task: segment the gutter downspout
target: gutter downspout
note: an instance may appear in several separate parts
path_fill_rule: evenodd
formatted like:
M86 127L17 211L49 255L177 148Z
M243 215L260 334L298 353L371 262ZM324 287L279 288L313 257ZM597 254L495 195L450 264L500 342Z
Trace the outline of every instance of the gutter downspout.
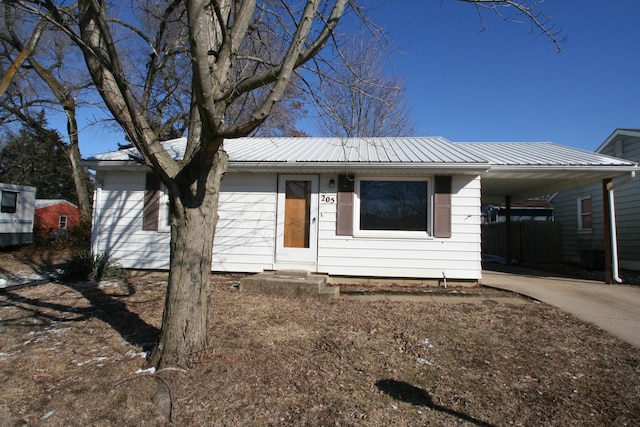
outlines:
M608 199L610 214L610 221L611 249L612 273L612 278L615 283L622 283L622 280L619 276L617 245L616 218L615 212L614 193L613 188L609 188L610 186L613 187L610 183L607 187L608 195Z
M610 215L610 221L609 221L611 237L611 250L612 272L612 280L617 283L622 283L622 279L619 276L619 271L617 247L617 233L615 208L614 197L614 189L619 186L624 184L635 178L636 172L632 171L627 179L616 183L611 182L607 183L606 188L608 192L608 199Z

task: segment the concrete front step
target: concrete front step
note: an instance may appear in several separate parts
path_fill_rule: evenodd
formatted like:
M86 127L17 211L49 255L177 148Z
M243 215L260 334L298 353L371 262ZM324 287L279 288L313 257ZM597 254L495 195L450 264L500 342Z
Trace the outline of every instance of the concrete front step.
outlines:
M240 291L251 294L255 294L301 298L315 298L330 299L339 297L339 287L332 286L326 287L327 277L323 275L316 275L304 270L288 270L286 271L273 271L260 273L242 278L240 282Z

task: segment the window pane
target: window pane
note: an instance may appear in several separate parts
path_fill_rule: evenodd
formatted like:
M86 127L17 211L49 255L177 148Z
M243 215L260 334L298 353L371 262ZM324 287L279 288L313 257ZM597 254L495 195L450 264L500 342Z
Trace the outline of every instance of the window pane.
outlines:
M303 248L309 248L310 240L310 215L311 193L311 181L291 181L287 180L285 184L285 207L284 230L284 247Z
M15 213L17 206L17 198L18 192L4 191L3 190L0 205L0 211L6 213Z
M582 214L590 214L591 212L591 198L585 198L581 200L581 210Z
M376 181L362 180L360 184L360 230L392 230L427 231L427 181Z

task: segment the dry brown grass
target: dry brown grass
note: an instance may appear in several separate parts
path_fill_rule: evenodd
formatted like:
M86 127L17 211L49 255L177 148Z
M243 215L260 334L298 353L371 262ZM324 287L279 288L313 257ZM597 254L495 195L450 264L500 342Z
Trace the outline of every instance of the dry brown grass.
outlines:
M208 426L325 426L514 425L559 426L640 425L640 355L638 350L593 327L544 304L505 305L493 302L474 304L444 304L301 300L243 295L237 290L235 277L213 276L210 348L192 356L193 367L187 372L169 371L158 373L170 387L174 424ZM146 364L140 353L150 348L157 335L163 300L163 282L140 278L128 282L66 285L51 283L0 292L0 418L2 425L163 425L169 422L151 401L159 381L155 376L134 373ZM7 257L0 257L6 271Z

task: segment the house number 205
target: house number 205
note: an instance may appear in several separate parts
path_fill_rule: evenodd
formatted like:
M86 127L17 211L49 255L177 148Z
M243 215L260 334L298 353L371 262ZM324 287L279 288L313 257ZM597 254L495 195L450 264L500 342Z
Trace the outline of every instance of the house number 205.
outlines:
M334 203L336 202L336 198L335 195L323 195L325 194L321 195L321 202L326 203Z

